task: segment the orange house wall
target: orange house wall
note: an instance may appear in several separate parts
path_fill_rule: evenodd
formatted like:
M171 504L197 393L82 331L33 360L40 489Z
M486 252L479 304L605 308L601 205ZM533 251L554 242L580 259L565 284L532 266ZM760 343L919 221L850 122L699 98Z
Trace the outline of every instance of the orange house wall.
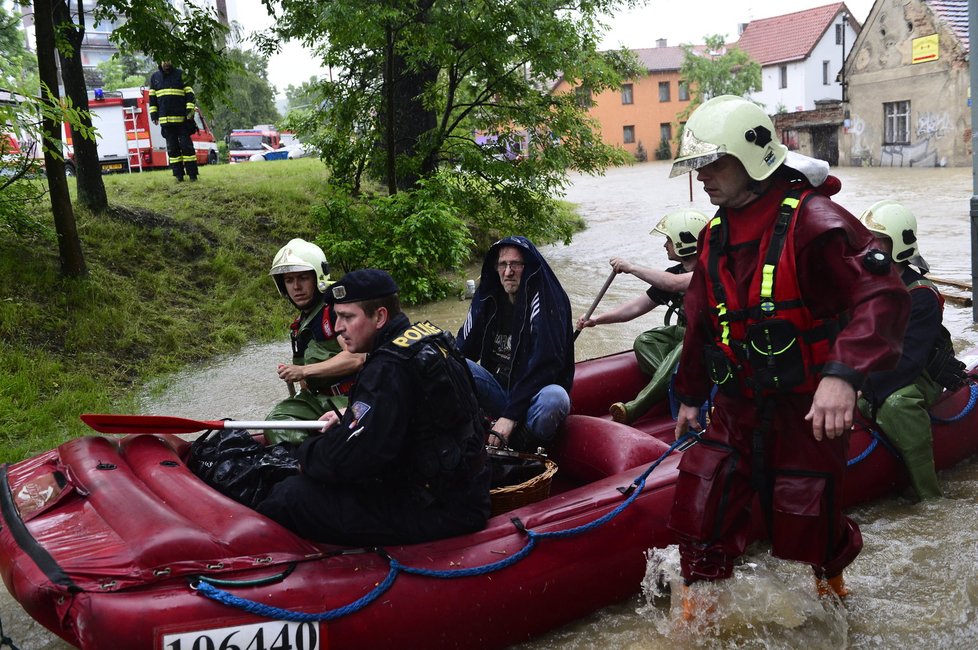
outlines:
M680 75L677 71L651 72L639 80L631 80L633 87L633 104L622 104L622 91L604 91L592 97L594 104L588 112L599 123L602 141L607 144L621 147L632 154L636 153L638 141L642 143L650 160L654 159L654 153L660 142L660 124L668 122L672 125L671 150L675 153L674 141L680 124L677 116L690 104L688 100L678 101ZM670 102L659 102L659 82L669 81L670 87ZM635 143L624 144L623 129L627 124L635 127ZM573 91L573 86L562 80L554 89L555 94Z

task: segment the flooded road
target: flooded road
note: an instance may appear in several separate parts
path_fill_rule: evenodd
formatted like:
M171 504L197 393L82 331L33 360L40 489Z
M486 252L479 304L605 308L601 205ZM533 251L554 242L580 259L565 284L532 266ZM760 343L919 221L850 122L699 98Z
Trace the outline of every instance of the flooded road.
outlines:
M971 461L940 475L947 498L918 506L898 497L852 512L863 533L866 547L846 573L852 595L844 608L822 605L812 595L810 570L770 558L762 546L752 550L722 595L724 610L721 632L692 635L671 625L668 599L649 601L640 595L520 647L537 650L620 648L639 650L682 647L731 648L879 648L912 647L974 648L978 640L978 464ZM661 216L677 208L694 207L712 215L713 209L695 181L691 192L687 178L668 179L669 163L654 162L616 170L597 178L574 176L566 198L577 204L589 227L569 244L541 248L568 292L575 316L585 313L610 272L609 259L616 256L657 269L668 266L661 236L648 234ZM844 183L836 200L857 216L875 201L891 197L904 203L918 216L921 251L937 277L970 282L970 242L968 210L971 193L971 169L838 169L832 170ZM275 365L288 357L288 342L254 346L223 362L183 373L146 390L143 412L203 419L261 419L286 390L275 374ZM577 340L578 360L630 348L634 336L661 323L662 314L657 311L633 322L587 329ZM61 650L69 647L33 623L4 592L0 604L4 632L23 649ZM451 300L407 310L412 319L425 318L454 331L464 318L469 302ZM944 318L959 351L978 345L978 331L972 322L971 310L948 303ZM597 309L597 314L644 292L645 284L631 276L617 276ZM667 573L676 569L675 550L665 550L652 559Z

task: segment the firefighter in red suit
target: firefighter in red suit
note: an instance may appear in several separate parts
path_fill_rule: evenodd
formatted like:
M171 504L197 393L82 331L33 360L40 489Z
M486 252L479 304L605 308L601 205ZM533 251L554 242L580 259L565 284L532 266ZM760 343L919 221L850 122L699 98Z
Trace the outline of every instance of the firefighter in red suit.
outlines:
M700 256L684 301L688 320L675 388L681 404L676 429L677 438L699 426L697 417L714 384L719 386L709 424L697 443L683 454L669 526L678 534L684 589L684 618L697 616L693 582L727 579L749 540L752 504L759 499L775 556L812 565L820 594L847 594L841 572L859 553L863 542L857 525L842 513L844 476L857 392L869 372L895 366L910 308L909 297L886 252L877 249L874 238L851 214L828 198L842 187L823 162L788 152L777 140L772 121L756 104L735 96L719 96L698 107L686 125L671 176L694 170L718 212L700 236Z

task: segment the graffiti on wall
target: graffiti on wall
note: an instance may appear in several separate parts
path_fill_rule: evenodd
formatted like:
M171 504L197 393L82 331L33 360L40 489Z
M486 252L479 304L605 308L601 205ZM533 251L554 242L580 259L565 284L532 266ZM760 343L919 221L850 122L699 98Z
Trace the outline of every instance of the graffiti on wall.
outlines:
M873 158L872 149L864 139L866 128L865 121L857 115L851 118L850 125L847 132L850 137L851 146L850 149L850 164L853 166L872 166Z
M880 165L899 167L907 166L940 167L946 166L947 162L946 156L941 158L937 141L943 138L953 129L948 111L942 112L922 112L918 115L915 133L915 142L904 145L886 145L881 148Z

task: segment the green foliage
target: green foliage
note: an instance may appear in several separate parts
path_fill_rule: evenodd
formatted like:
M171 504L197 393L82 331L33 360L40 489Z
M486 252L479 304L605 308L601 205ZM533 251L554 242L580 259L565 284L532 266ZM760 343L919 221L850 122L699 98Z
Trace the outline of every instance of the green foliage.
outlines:
M109 39L120 48L122 55L143 53L154 62L169 60L184 71L186 81L194 86L198 104L209 110L227 92L230 73L234 65L227 55L224 45L229 29L219 22L214 8L202 8L191 2L182 3L182 10L176 10L168 0L99 0L94 11L95 20L116 24Z
M232 129L250 128L257 124L270 124L279 121L279 115L274 103L274 90L267 78L267 59L254 52L231 49L225 55L235 66L229 77L230 89L227 97L212 103L213 108L210 114L211 125L216 137L220 140L229 134Z
M637 162L646 162L648 159L648 154L644 146L640 140L639 140L637 144L635 154L635 158Z
M316 109L321 101L321 93L317 78L313 76L308 80L297 86L291 84L287 86L284 92L287 103L286 113L296 109L309 108Z
M747 53L739 49L726 47L724 35L705 36L705 50L699 54L696 47L690 44L683 44L684 59L680 69L680 75L689 85L691 94L690 102L679 118L682 119L689 116L695 108L709 98L726 94L741 96L761 89L761 69L760 64L752 60Z
M387 270L399 284L401 299L408 304L443 298L451 293L455 278L444 278L443 274L459 270L466 260L472 243L465 223L452 208L445 183L422 181L417 189L390 196L379 196L366 200L358 200L341 190L336 190L320 209L315 210L316 220L326 234L316 240L333 264L348 270L367 267L378 267Z
M156 68L156 64L145 56L139 57L131 55L121 55L117 54L108 60L101 62L97 66L102 82L101 87L108 91L112 91L124 88L147 86L149 81L149 77Z
M389 0L376 3L342 0L326 3L306 0L286 3L276 21L278 37L303 40L320 48L324 64L336 71L333 80L320 82L327 110L314 122L316 133L299 132L303 140L315 141L332 168L334 178L357 193L364 179L380 180L392 193L411 186L411 180L432 177L444 164L484 177L491 184L507 184L514 191L550 196L562 189L568 167L592 174L624 160L622 153L603 144L586 111L570 97L550 94L554 79L567 78L596 91L619 86L623 78L639 74L633 57L624 52L597 53L601 16L635 3L631 0L609 0L570 7L553 0L518 0L510 2L401 3ZM511 146L523 141L521 165L494 157L496 150L479 145L480 136L488 134ZM276 44L265 39L259 44L270 51Z
M672 151L671 146L668 140L662 139L655 152L655 160L670 160L672 157Z
M38 68L36 56L25 48L23 34L19 26L21 19L21 14L19 10L10 11L0 4L0 87L4 90L18 89L27 94L36 94L39 88L38 81Z

